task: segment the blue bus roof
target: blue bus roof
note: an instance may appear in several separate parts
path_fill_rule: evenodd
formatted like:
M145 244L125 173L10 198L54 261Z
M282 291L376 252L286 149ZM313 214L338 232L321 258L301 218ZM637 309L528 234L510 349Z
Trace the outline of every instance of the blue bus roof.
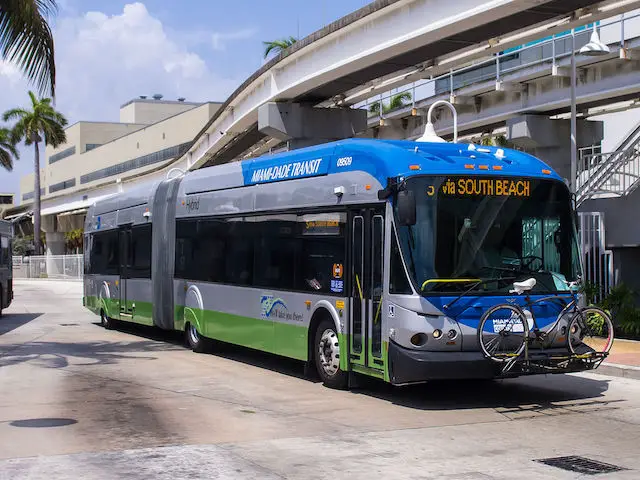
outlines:
M415 175L487 175L561 179L546 163L526 153L506 148L490 147L458 143L432 143L396 140L347 139L278 154L251 159L241 162L245 185L274 182L351 171L364 171L369 173L385 186L388 177L407 177Z

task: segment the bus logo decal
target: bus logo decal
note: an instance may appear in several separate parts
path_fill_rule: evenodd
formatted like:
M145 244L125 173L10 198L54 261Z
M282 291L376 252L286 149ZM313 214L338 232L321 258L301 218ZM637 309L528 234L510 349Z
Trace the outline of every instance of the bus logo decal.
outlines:
M245 177L245 182L251 184L271 182L326 174L328 169L328 162L324 162L322 157L314 160L298 161L259 168L251 169Z
M276 307L280 306L286 310L287 308L286 303L280 298L276 298L272 295L263 295L261 298L261 314L262 318L269 318Z
M200 198L196 199L189 199L186 203L186 207L188 212L191 212L195 210L199 210Z
M340 263L335 263L337 264L333 264L333 277L337 279L341 279L343 275L343 265Z

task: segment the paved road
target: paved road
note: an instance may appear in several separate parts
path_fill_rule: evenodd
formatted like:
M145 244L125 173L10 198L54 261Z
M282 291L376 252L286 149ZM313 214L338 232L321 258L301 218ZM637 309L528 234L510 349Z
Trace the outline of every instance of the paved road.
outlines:
M106 331L94 323L98 319L81 307L81 289L78 283L32 282L16 282L16 300L0 321L0 479L146 479L267 479L374 478L487 480L492 479L569 479L585 477L534 461L550 457L578 455L628 468L599 478L640 479L640 381L589 374L529 378L492 382L453 382L398 389L375 383L351 392L333 391L303 378L301 364L228 347L214 355L197 355L183 348L178 337L146 329Z

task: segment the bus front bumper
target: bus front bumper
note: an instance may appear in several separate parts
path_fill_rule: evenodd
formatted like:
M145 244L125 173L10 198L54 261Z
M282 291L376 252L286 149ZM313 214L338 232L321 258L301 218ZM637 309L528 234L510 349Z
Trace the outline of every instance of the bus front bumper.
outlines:
M541 354L530 352L530 357L533 364L540 367L532 368L530 364L525 370L519 364L514 367L506 374L502 373L501 364L485 358L480 351L445 351L439 352L410 350L390 341L388 350L389 368L389 377L392 384L398 385L416 383L432 380L505 378L524 375L548 373L568 373L593 369L596 365L592 363L580 361L570 362L559 367L549 363L549 359L556 355L566 355L566 350L556 349L550 349Z

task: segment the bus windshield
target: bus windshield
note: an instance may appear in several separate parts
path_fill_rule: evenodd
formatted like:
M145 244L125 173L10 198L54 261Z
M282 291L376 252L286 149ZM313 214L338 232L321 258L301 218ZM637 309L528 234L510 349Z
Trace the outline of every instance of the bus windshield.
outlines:
M413 191L417 203L415 225L398 227L398 231L404 258L418 290L424 294L460 293L472 287L474 294L507 294L513 282L533 277L537 282L532 292L542 294L569 291L566 282L575 281L581 273L575 226L568 189L558 181L529 178L474 176L419 176L406 179L406 188Z

